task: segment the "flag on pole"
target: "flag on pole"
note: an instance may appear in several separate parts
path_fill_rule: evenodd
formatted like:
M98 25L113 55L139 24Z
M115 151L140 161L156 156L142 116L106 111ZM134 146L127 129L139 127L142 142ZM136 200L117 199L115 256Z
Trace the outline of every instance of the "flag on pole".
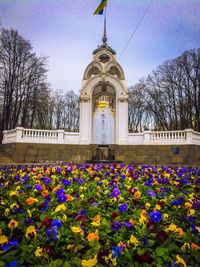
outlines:
M102 0L101 2L95 11L93 15L102 15L103 13L104 8L107 6L107 0Z

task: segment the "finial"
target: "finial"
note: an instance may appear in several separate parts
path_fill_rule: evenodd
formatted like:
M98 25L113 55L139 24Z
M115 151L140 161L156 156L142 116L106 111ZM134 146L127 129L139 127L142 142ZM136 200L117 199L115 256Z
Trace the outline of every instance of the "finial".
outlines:
M106 29L106 9L105 7L104 20L104 29L102 41L103 41L103 46L107 46L107 42Z

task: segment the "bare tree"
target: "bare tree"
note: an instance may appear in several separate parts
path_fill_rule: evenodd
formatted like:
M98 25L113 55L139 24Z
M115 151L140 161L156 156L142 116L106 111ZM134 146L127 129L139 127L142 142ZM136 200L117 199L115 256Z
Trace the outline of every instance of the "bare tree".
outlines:
M34 122L38 105L42 101L46 99L44 97L47 93L46 72L46 57L37 58L35 53L32 52L32 47L29 41L25 40L22 36L19 35L17 31L12 30L2 29L0 37L0 99L1 121L1 139L2 137L2 131L6 129L10 129L14 128L18 125L28 127L34 127Z

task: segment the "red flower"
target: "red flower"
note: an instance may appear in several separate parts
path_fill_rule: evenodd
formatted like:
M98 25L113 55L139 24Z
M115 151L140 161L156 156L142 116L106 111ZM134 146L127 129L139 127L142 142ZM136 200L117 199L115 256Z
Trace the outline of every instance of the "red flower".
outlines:
M50 226L51 228L51 226L53 219L48 217L45 217L42 222L42 225L46 227L47 230Z
M119 216L119 213L117 212L113 212L111 216L112 219L114 219Z
M158 233L155 238L158 243L160 244L164 243L164 242L168 237L168 233L164 231L162 231Z
M152 259L148 252L143 253L145 254L139 255L136 257L138 262L143 263L151 263L152 261Z

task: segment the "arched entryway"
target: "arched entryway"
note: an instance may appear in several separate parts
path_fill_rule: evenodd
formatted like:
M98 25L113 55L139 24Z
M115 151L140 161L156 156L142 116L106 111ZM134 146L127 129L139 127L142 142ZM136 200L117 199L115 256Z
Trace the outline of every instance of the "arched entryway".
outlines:
M93 107L92 114L92 143L95 144L105 145L108 144L114 144L115 142L115 128L116 100L115 91L113 87L107 83L103 83L98 84L93 91L93 96L92 98L93 102L92 109Z

